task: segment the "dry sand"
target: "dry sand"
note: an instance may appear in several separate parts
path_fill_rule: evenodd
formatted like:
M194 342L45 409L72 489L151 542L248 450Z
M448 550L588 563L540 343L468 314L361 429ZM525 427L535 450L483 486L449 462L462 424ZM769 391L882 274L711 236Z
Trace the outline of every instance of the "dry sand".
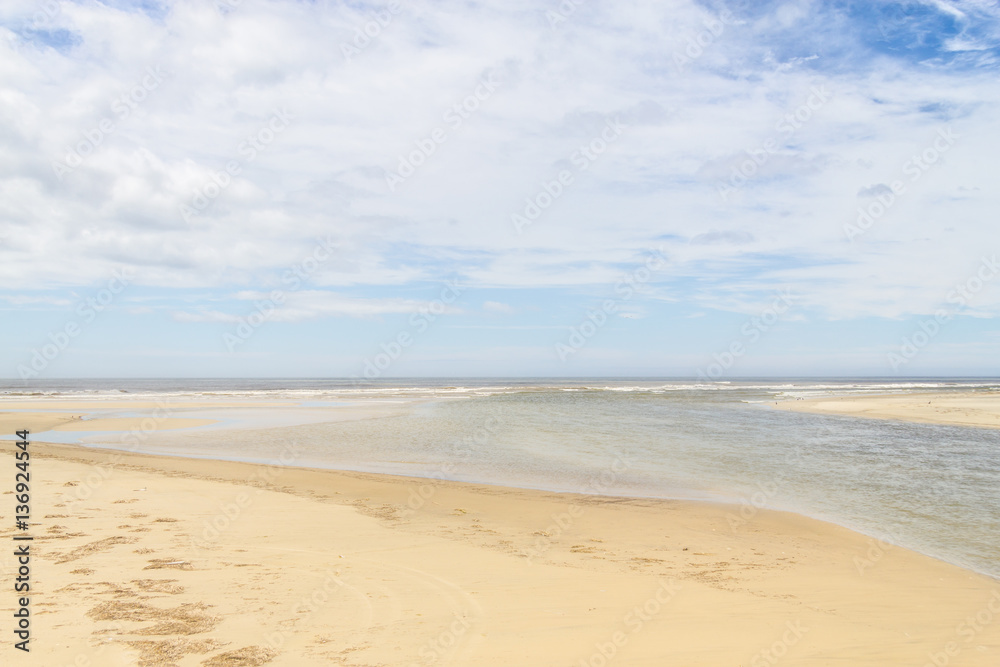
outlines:
M953 392L940 393L893 394L821 398L779 402L774 408L795 411L843 415L924 423L995 428L1000 428L1000 392Z
M1000 665L1000 582L837 527L791 514L688 502L603 498L395 477L130 454L37 442L32 443L33 627L30 656L12 649L14 593L5 582L0 602L1 663L60 667L66 665L276 665L594 665L768 666L773 665L931 665ZM13 581L13 497L0 495L0 580ZM0 467L0 492L14 485L13 444L5 442ZM38 429L53 416L20 414L18 428Z

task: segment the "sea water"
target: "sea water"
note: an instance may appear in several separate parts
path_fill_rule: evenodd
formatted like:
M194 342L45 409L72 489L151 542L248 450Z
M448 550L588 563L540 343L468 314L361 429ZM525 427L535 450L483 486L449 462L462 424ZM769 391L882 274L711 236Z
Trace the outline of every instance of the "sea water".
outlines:
M772 409L775 401L821 396L999 390L1000 382L991 380L782 380L699 383L690 381L610 379L401 380L362 384L345 380L223 380L61 381L27 387L13 383L0 388L7 401L89 399L97 405L114 400L229 402L249 399L283 401L290 406L252 410L205 407L180 411L171 416L219 419L215 427L158 433L128 447L140 451L375 472L562 491L731 502L744 508L733 516L751 516L757 507L789 510L856 529L888 544L897 544L998 577L1000 570L1000 430L809 414ZM120 433L80 433L58 438L94 446L121 447ZM108 409L103 416L142 416L143 411ZM339 418L358 406L379 407L373 412Z

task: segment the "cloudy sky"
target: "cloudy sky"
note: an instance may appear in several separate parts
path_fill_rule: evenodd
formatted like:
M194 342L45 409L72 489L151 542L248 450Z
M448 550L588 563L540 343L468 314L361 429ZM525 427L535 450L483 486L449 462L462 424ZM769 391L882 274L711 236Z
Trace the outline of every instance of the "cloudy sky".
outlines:
M7 378L217 376L670 375L720 378L759 375L1000 375L1000 190L996 186L1000 155L1000 7L986 0L897 2L715 1L360 2L250 0L6 1L0 7L0 375Z

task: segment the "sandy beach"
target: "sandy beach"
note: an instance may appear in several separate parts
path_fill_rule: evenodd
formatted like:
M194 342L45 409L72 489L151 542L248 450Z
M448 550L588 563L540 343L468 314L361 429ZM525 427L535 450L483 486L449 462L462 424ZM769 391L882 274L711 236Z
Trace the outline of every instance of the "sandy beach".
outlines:
M785 410L924 423L993 428L1000 428L1000 392L964 392L934 393L894 394L820 398L778 402L774 407Z
M1000 188L991 185L1000 165L1000 0L877 1L461 2L250 0L6 0L0 16L0 420L0 667L1000 667Z
M39 434L32 457L32 636L30 657L4 643L4 664L61 665L595 665L925 665L937 658L953 665L997 665L1000 655L1000 582L833 525L791 514L717 504L586 496L388 476L145 455L43 443ZM52 425L52 414L26 412L3 420L35 431ZM1 538L12 545L12 497L0 504ZM5 549L0 565L7 580L16 576L12 549ZM12 591L0 599L0 616L11 620L16 598ZM1 458L13 481L13 443L5 442Z

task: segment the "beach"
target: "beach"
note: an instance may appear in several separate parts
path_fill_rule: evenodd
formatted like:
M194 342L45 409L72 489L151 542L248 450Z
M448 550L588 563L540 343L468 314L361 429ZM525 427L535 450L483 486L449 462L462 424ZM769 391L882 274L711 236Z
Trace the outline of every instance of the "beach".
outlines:
M1000 659L1000 581L835 525L758 506L560 493L419 478L142 454L45 443L43 434L32 436L32 637L30 658L4 645L3 654L24 664L53 665L594 665L926 665L996 665ZM4 425L40 431L65 418L28 410L4 415ZM1 539L12 543L12 499L0 505ZM15 599L12 592L0 599L0 616L11 620ZM1 458L13 481L13 443L7 441ZM4 579L15 576L11 549L0 560Z
M846 2L324 2L293 0L10 0L0 13L0 107L4 114L0 186L0 558L0 667L1000 667L1000 266L992 167L1000 162L1000 3L981 0Z
M1000 428L1000 391L982 392L897 394L828 397L779 402L775 408L796 411L923 423L991 428Z

